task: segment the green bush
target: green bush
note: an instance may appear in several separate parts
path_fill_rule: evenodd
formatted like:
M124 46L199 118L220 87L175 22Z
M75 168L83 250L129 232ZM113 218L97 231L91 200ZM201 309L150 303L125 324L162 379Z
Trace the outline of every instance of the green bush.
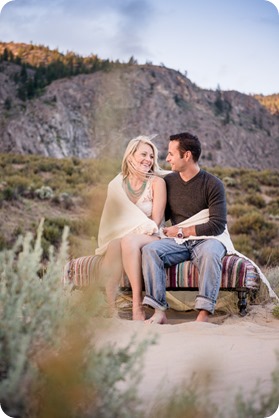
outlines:
M250 212L254 209L252 207L246 204L238 203L230 205L229 204L228 210L228 214L229 214L234 217L238 217L237 218Z
M275 216L278 216L279 214L279 198L277 197L276 199L272 199L267 205L266 208L266 212ZM278 191L277 189L277 193L278 195Z
M14 190L16 194L22 195L23 194L25 190L27 190L30 184L30 180L29 179L19 175L12 175L14 176L10 176L7 180L8 185Z
M266 195L272 197L277 197L278 195L278 186L276 187L271 187L265 191Z
M238 184L236 179L232 177L225 176L222 180L226 188L227 187L237 187Z
M231 234L245 234L250 235L253 240L254 244L258 245L263 245L268 244L271 240L275 238L278 234L276 225L272 223L265 220L263 216L258 212L254 211L254 212L249 213L242 216L235 221L231 227Z
M245 234L238 234L240 235L233 236L233 242L235 249L248 257L253 258L254 258L255 254L254 253L254 247L253 242L249 236Z
M246 200L248 204L254 206L259 209L265 208L266 207L266 203L264 199L261 195L257 193L254 193L247 196Z
M259 173L259 180L262 185L269 186L269 187L271 186L278 187L279 181L279 172L274 170L275 171L268 170L264 170Z
M251 171L252 172L247 172L241 175L240 178L240 183L242 188L246 191L252 191L259 192L261 191L260 186L259 180L257 175L255 172Z
M8 201L10 202L17 199L17 195L15 190L11 187L4 187L6 188L2 189L0 193L1 195L0 199L3 201Z

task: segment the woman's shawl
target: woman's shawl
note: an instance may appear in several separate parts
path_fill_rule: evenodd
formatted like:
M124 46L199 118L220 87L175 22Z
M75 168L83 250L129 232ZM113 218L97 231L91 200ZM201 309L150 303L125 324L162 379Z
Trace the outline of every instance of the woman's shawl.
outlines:
M113 240L124 236L131 233L151 235L159 231L156 223L145 215L134 203L130 201L122 186L123 180L122 174L118 174L108 185L108 189L107 196L100 222L98 238L98 247L95 252L96 255L102 255L106 252L108 244Z
M207 239L216 239L223 243L227 251L227 254L230 255L234 254L246 259L251 262L256 269L261 279L268 289L270 297L275 297L278 301L279 299L278 297L272 289L267 279L258 266L250 259L241 253L235 250L228 231L227 226L226 226L225 230L222 234L215 236L190 236L182 241L188 240ZM209 211L210 210L206 209L199 212L195 215L188 219L178 224L178 226L183 227L194 225L198 225L209 221Z

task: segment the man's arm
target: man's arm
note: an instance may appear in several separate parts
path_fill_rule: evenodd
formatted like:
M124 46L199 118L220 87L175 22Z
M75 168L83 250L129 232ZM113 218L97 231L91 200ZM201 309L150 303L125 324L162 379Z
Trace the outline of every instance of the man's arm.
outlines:
M213 236L220 235L225 229L227 221L226 201L224 185L218 178L212 176L208 178L206 184L204 184L204 190L200 191L206 195L206 204L209 210L209 221L203 224L198 225L194 226L194 225L187 227L183 227L182 231L184 237L193 236ZM169 237L176 237L178 232L178 228L177 224L172 226L164 229L165 235ZM191 198L193 199L196 197L192 196Z
M209 220L207 223L198 225L196 227L196 235L217 236L224 232L227 222L227 215L226 202L225 189L223 184L221 180L217 178L211 177L208 182L206 189L208 203L209 215Z

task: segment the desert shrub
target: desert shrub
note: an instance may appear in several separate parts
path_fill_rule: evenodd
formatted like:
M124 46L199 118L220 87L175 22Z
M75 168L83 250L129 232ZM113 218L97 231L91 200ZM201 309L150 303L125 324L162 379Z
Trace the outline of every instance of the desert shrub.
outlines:
M98 223L95 223L91 218L85 218L71 221L71 232L77 235L81 235L86 234L84 235L90 236L94 235L95 232L96 234L96 225L98 228Z
M69 226L69 221L63 218L46 218L44 224L43 237L52 245L57 246L57 244L61 241L61 237L65 226Z
M49 243L53 245L57 245L59 243L61 236L61 232L58 226L54 224L50 223L44 227L44 237Z
M278 186L276 187L271 187L267 190L265 192L267 196L273 197L277 197L278 195Z
M3 188L0 193L0 198L2 201L6 201L10 202L17 199L17 194L15 190L12 187L8 186L8 187Z
M73 208L74 206L74 201L72 197L69 193L60 193L59 196L55 196L52 198L52 202L60 205L64 208L69 210Z
M62 164L62 160L57 159L53 158L45 157L46 158L42 158L38 163L36 167L35 172L53 172L60 171L61 169ZM65 165L64 163L64 167L65 169Z
M232 177L230 177L226 176L222 179L225 186L226 187L237 187L238 184L236 179Z
M70 222L63 218L46 218L44 222L44 227L42 236L41 241L41 246L43 250L42 256L44 260L48 260L49 256L49 250L51 246L55 247L57 249L61 240L62 234L63 236L63 231L65 227L69 227Z
M239 217L248 213L251 212L252 208L252 207L246 204L236 203L237 204L233 204L229 205L228 210L228 214L229 214L235 217Z
M260 186L257 174L255 172L251 171L245 173L240 176L240 183L242 188L246 191L251 191L260 192Z
M245 234L250 235L253 240L254 244L261 245L268 244L271 240L275 238L278 234L276 225L272 223L265 220L263 216L259 213L255 211L249 213L242 216L235 221L231 227L231 233L236 234Z
M225 179L223 178L229 178L236 179L236 178L239 173L239 171L233 168L228 167L214 166L216 167L211 167L205 168L209 171L214 175L218 177L223 180Z
M277 197L276 199L272 199L267 205L266 208L266 212L267 212L275 216L279 215L279 198ZM278 191L277 189L277 193L278 195Z
M26 190L31 187L33 190L41 188L43 186L48 186L58 193L69 193L73 195L78 195L83 188L88 185L94 185L101 181L105 184L119 172L121 163L119 160L115 159L93 160L95 159L81 160L74 158L67 158L58 160L54 158L35 155L24 155L0 154L1 179L14 189L17 187ZM20 171L20 174L15 175L15 170Z
M40 188L35 190L35 196L42 200L48 200L54 197L54 193L51 187L47 186L43 186Z
M154 339L149 339L138 345L133 339L126 346L119 348L112 345L105 345L101 348L96 348L96 331L107 332L101 328L104 299L100 290L93 288L74 296L69 289L61 286L60 276L67 257L67 229L64 230L61 247L55 254L51 250L48 265L43 265L41 239L43 232L43 224L41 222L35 242L31 234L21 237L12 250L0 252L0 348L1 352L0 369L0 403L6 414L23 418L31 417L74 418L109 417L138 418L142 416L136 390L141 374L143 356L149 344L154 343Z
M251 239L248 235L242 234L240 234L233 237L233 242L235 249L248 257L252 258L255 256L254 252L254 248L253 243Z
M49 267L42 281L38 273L41 269L41 257L42 251L40 243L43 227L41 222L36 241L32 247L32 234L27 234L25 238L20 237L12 250L0 252L0 342L2 375L0 381L0 403L12 403L12 410L21 408L30 388L28 383L30 378L37 375L29 363L36 349L41 344L47 345L53 341L58 322L63 315L64 308L61 303L62 290L59 286L59 278L62 267L65 262L67 251L66 237L67 233L65 229L61 248L56 258L51 254Z
M266 246L258 250L257 258L260 265L265 266L275 267L275 266L279 265L279 248L277 247Z
M20 195L28 188L30 184L30 180L29 179L19 175L12 175L14 176L10 176L7 180L8 185L15 191L15 193Z
M279 172L274 170L275 171L268 170L264 170L260 172L258 177L261 184L267 186L271 186L278 187L279 181Z
M264 199L261 195L257 193L252 193L254 194L249 194L246 199L247 203L250 205L254 206L259 209L261 209L265 207L266 205L266 203Z
M16 238L17 240L18 236L25 234L24 233L23 225L22 223L17 225L16 225L12 232L13 243L15 243L15 239L13 238Z

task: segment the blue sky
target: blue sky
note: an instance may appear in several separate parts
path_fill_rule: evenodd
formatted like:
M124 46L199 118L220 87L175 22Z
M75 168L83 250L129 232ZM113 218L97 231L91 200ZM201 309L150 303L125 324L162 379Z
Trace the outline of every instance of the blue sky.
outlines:
M0 15L0 41L9 41L41 44L54 48L58 48L60 52L73 51L82 55L96 54L101 58L126 62L132 55L140 63L152 62L157 65L161 64L187 74L191 81L203 88L216 89L218 85L223 90L235 90L245 93L257 93L268 94L279 93L279 15L275 5L265 0L74 0L15 0L5 5Z

